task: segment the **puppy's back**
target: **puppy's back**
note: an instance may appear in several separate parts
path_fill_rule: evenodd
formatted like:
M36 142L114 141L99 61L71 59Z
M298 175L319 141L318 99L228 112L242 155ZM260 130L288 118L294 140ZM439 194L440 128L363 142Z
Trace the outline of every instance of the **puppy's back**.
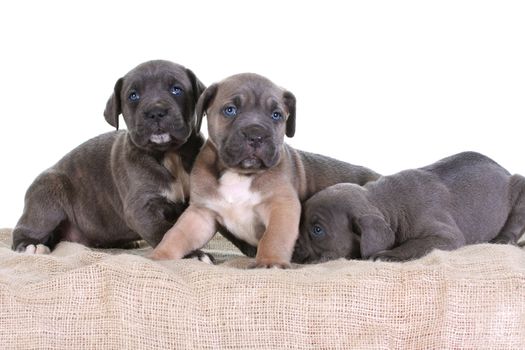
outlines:
M362 185L377 179L380 175L372 170L365 167L348 163L326 156L299 150L294 150L299 159L305 171L306 183L306 199L315 193L327 187L340 183L352 183Z
M448 183L457 180L458 176L462 176L462 174L471 174L484 169L488 170L492 173L497 174L504 174L510 177L510 173L493 160L485 155L475 152L463 152L440 160L432 164L420 169L429 171L439 176L444 181Z
M437 175L450 191L451 197L451 212L457 224L465 235L468 244L472 243L488 241L496 235L504 224L510 211L511 203L509 193L510 173L493 160L481 154L473 152L464 152L441 160L422 169Z

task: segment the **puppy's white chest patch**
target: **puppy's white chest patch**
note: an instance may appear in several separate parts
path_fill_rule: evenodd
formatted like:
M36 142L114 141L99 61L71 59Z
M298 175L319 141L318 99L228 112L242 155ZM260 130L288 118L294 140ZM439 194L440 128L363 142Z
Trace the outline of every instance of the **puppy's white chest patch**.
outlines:
M237 237L257 247L258 242L264 231L264 227L260 218L256 212L255 207L261 203L262 199L260 193L251 190L252 177L240 175L233 172L225 172L219 180L218 196L209 203L209 207L218 214L220 223L224 226Z

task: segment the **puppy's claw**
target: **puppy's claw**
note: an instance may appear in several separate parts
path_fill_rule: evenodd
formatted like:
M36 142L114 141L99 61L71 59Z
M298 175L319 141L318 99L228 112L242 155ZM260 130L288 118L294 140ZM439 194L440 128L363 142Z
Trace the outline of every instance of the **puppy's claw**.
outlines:
M213 256L199 250L193 252L189 254L184 257L186 259L192 259L200 261L211 265L215 265L215 260ZM174 258L168 254L164 254L155 250L144 256L151 260L177 260Z
M22 251L26 254L31 254L31 255L35 254L36 250L36 246L31 244L27 246L26 245L25 251Z
M174 260L177 258L181 258L179 257L175 257L172 251L165 249L158 249L158 247L157 247L147 254L146 253L145 257L151 260Z
M50 254L51 252L50 248L42 244L38 244L36 247L36 251L35 254Z
M156 251L153 251L145 255L146 258L152 260L156 261L161 260L170 260L170 258L168 257L163 256L156 253L154 252Z
M287 269L291 268L291 264L289 262L283 261L277 261L269 259L255 259L257 260L253 263L249 265L250 270L251 269L258 268L268 268L266 269L273 268Z
M43 255L46 254L50 254L50 248L42 244L37 244L36 246L32 244L31 244L27 246L26 246L25 250L22 251L23 253L32 255L37 254Z

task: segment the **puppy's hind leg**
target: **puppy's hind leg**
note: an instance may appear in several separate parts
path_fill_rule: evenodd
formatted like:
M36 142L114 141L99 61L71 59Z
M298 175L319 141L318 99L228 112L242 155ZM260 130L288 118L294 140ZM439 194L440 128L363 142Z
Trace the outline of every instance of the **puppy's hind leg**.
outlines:
M67 201L66 188L69 181L62 176L52 171L48 171L40 175L29 188L26 193L23 213L13 231L13 238L12 249L19 252L26 252L32 254L43 254L48 253L56 244L60 239L60 227L66 222L68 218L64 208L65 201Z
M509 195L511 206L510 213L505 224L498 235L490 243L509 244L516 244L519 239L525 230L525 177L518 175L513 175L510 180L509 189Z

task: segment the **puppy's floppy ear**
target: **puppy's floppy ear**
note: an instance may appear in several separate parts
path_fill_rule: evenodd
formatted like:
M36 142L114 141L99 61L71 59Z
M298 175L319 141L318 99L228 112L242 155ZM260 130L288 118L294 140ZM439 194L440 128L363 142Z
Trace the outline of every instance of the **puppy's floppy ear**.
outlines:
M123 82L123 78L119 78L114 87L114 91L111 96L107 102L106 107L104 112L104 116L107 122L118 130L119 124L119 115L122 113L120 95Z
M197 118L196 123L196 132L200 132L203 117L206 111L210 104L213 100L217 92L219 84L215 83L210 86L206 88L199 98L197 103L196 110L196 114Z
M195 105L196 104L199 98L202 93L206 88L206 87L196 76L190 69L186 68L186 72L191 82L192 86L194 101Z
M290 137L290 138L294 136L295 132L296 109L296 99L294 95L290 92L286 90L283 94L284 103L286 106L288 110L289 115L287 120L286 123L286 136Z
M394 233L382 217L378 215L364 215L357 218L355 223L361 235L360 243L361 257L363 258L367 258L378 252L392 248L395 242L395 235Z

